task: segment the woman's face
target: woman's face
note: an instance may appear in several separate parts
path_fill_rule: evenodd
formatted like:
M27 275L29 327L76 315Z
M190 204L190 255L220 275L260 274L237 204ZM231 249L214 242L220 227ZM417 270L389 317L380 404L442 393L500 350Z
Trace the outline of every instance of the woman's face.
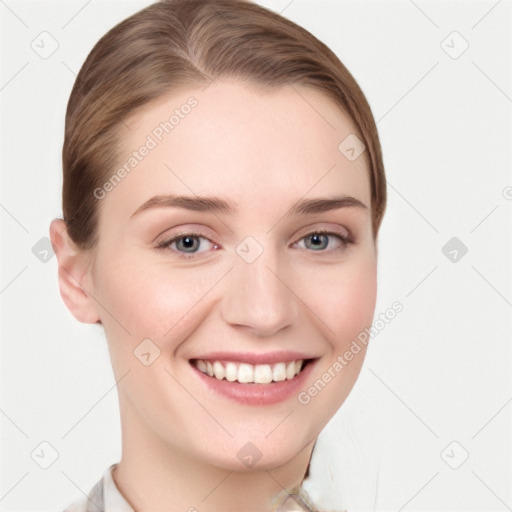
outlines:
M357 158L353 125L328 97L305 87L260 88L242 81L219 79L205 89L189 89L161 98L137 112L123 125L117 177L95 193L100 207L99 239L87 277L88 288L105 331L118 387L124 436L170 452L184 453L232 470L275 467L289 461L313 441L350 392L359 373L365 353L364 347L349 360L344 355L360 332L372 324L376 295L376 249L372 233L369 172L365 152ZM308 362L294 378L299 359Z

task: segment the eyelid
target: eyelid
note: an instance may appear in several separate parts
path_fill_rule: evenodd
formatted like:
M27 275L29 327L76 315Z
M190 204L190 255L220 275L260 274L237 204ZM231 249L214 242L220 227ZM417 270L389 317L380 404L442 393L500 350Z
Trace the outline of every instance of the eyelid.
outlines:
M303 230L299 231L298 239L301 239L309 235L317 233L328 234L335 235L345 239L353 240L353 236L350 230L344 226L340 225L332 226L322 226L318 227L318 223L313 225L309 226Z
M326 250L309 250L305 249L305 253L314 254L321 257L323 256L327 257L337 255L348 248L348 246L354 243L355 239L347 229L347 234L342 234L331 229L321 228L317 229L314 229L305 234L300 236L297 241L292 244L294 247L310 236L315 235L324 235L330 237L334 237L338 238L340 242L340 246Z
M176 237L188 235L200 236L211 240L211 237L215 236L213 233L207 234L206 231L210 232L209 228L205 228L202 224L196 224L192 223L172 227L168 227L160 232L153 238L151 243L156 244L158 239L163 235L168 232L172 232L172 234L165 237L166 240ZM175 232L172 230L178 230Z
M192 238L197 238L206 240L215 246L220 247L217 243L210 239L210 237L201 232L188 229L170 235L159 242L156 243L156 248L162 250L169 250L182 256L187 257L187 254L194 255L203 253L186 253L170 249L170 245L180 239L188 236Z

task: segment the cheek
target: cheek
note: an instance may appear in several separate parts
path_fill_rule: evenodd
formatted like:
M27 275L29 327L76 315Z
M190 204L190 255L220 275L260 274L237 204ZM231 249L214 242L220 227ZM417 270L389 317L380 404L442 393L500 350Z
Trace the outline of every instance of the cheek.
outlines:
M326 270L324 275L318 273L312 281L317 284L306 294L311 298L310 307L325 325L324 333L338 353L355 338L361 332L372 324L376 301L377 287L376 264L375 260L370 254L367 258L359 259L351 264L341 267L338 271Z
M132 349L145 338L153 340L161 349L173 350L173 340L181 340L194 328L193 321L195 308L204 300L207 293L222 277L226 270L218 266L205 272L176 268L163 264L145 265L134 259L127 258L114 266L103 265L96 278L98 284L95 288L96 297L103 307L102 321L108 339L122 344L122 349L126 350L127 338L131 339Z
M376 272L373 266L361 266L352 273L342 285L342 289L338 292L339 296L338 305L339 303L338 318L341 323L340 328L344 327L351 332L353 336L370 326L372 322L375 308L377 288ZM355 328L357 333L353 333Z

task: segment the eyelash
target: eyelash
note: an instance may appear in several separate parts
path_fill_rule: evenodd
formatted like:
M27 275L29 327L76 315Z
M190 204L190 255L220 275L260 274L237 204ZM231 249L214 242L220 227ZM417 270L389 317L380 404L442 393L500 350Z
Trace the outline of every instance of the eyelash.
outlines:
M197 257L198 252L192 253L184 253L171 248L170 246L175 242L181 239L188 238L201 238L206 240L218 247L218 246L207 237L199 233L180 233L182 234L175 235L158 243L156 247L159 250L169 250L178 254L178 257L185 259L191 259ZM345 236L328 230L319 229L310 232L300 238L299 241L294 243L294 245L303 240L314 235L326 235L335 237L339 239L341 243L340 247L330 250L322 250L316 251L312 250L311 252L315 252L333 254L337 254L345 249L350 244L354 243L354 238L350 234Z

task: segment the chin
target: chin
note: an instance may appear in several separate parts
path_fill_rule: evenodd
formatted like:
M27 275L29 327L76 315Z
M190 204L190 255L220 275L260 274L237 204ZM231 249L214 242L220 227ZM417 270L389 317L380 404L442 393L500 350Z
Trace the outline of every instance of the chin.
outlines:
M223 444L215 443L214 450L206 446L206 453L201 454L204 461L205 457L211 464L229 471L240 472L271 471L279 468L297 459L296 463L309 460L309 454L304 451L313 442L304 441L292 432L286 432L284 436L278 436L274 439L257 438L252 441L245 435L241 436L243 440L235 438ZM289 442L283 441L284 437Z

